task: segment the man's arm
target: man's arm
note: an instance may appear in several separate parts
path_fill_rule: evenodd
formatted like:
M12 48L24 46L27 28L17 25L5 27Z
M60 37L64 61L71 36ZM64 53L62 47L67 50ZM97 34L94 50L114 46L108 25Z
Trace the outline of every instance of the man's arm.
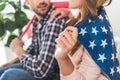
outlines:
M51 23L47 23L44 27L48 27L45 29L45 33L42 37L43 41L42 40L40 47L41 45L41 50L39 51L39 55L37 56L33 56L29 54L24 54L21 59L21 62L25 68L27 70L33 74L36 78L43 79L47 74L51 68L54 60L54 54L56 47L55 39L57 38L59 34L63 29L65 25L66 20L65 19L61 19L55 18Z

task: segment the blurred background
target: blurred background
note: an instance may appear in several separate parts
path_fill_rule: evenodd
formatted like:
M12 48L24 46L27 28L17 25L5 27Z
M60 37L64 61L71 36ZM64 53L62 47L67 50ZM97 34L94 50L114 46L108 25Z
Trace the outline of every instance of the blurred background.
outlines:
M120 6L119 7L120 3L120 0L113 0L112 4L106 7L107 12L108 14L109 20L110 18L111 25L113 28L114 34L115 36L119 36L120 38L120 8L119 10Z

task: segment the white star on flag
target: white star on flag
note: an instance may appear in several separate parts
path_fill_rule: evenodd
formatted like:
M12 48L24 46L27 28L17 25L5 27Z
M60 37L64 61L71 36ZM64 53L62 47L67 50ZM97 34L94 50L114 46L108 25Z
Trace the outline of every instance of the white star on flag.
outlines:
M99 54L99 56L98 60L100 60L102 61L103 64L105 59L106 59L105 54L101 54L103 55Z
M104 49L106 45L108 45L107 41L106 43L106 38L105 40L101 40L102 42L101 46L102 46Z
M96 46L95 41L96 40L92 41L89 41L90 45L88 46L91 47L93 50L95 46Z
M93 20L89 19L89 23L93 22L91 21Z
M97 32L96 28L97 27L93 28L92 29L92 34L93 32L96 36L98 31Z
M120 67L118 65L117 70L117 71L120 75Z
M113 32L112 27L110 27L110 31Z
M118 60L119 56L119 53L116 53L116 57Z
M110 68L110 73L113 77L114 72L115 74L114 68Z
M87 32L86 33L86 28L82 29L81 27L81 30L79 34L82 34L83 37Z
M102 15L97 16L99 17L99 19L103 21L104 17L103 19Z
M106 20L109 20L107 15L105 16Z
M112 46L114 46L114 42L112 38Z
M114 53L112 53L112 57L111 58L113 61L114 62L115 57Z
M107 31L109 31L104 27L101 28L103 33L104 31L107 35Z

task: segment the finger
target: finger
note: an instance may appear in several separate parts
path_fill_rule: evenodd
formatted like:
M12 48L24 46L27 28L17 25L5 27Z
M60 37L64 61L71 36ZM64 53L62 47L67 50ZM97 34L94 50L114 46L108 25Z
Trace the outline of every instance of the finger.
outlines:
M2 65L1 64L0 68L4 67L10 64L6 63Z
M60 10L58 9L57 9L53 11L52 12L50 16L50 19L48 20L52 21L56 16L60 14Z
M72 45L71 44L65 36L63 33L61 36L60 34L60 38L63 43L66 47L67 48L70 50L72 47Z
M15 38L13 41L14 45L19 46L23 46L24 44L19 38Z
M13 44L14 40L12 40L9 47L12 49L14 48L13 46L14 42Z
M65 14L61 12L58 17L60 19L66 17L68 15L65 15Z
M56 40L55 40L59 47L62 43L63 46L63 44L61 40L61 36L63 33L62 31L57 39L56 37Z
M78 29L72 26L68 26L65 30L65 31L69 31L69 32L75 41L76 39L77 41L78 33Z
M58 39L57 37L56 42L58 44L58 48L59 47L63 49L66 47L62 40L59 38Z
M10 48L13 49L20 45L22 45L21 41L17 38L16 38L12 40L10 44Z
M65 37L67 41L68 41L71 46L74 46L75 42L76 44L76 39L75 41L70 33L69 32L71 31L65 31L64 34Z

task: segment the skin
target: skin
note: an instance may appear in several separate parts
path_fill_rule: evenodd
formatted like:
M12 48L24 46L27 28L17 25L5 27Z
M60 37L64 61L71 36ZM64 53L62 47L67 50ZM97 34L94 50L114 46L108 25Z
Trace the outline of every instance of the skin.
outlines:
M71 51L71 50L77 41L77 39L78 33L77 28L73 27L74 26L70 26L66 28L60 35L56 40L56 42L58 45L57 49L55 53L55 57L57 60L62 74L66 76L67 75L71 74L74 69L74 67L68 55L69 51Z
M81 8L81 7L82 3L81 5L82 1L83 0L69 0L69 7L70 9L74 9Z
M35 12L37 17L39 20L44 16L45 16L50 7L51 3L50 0L25 0L25 2L29 4L34 12Z
M83 15L84 15L82 11L83 11L82 5L84 4L82 4L84 0L69 0L69 8L72 9L80 9L80 11L81 17L79 18L77 22L79 22L83 20L86 16L81 16Z

